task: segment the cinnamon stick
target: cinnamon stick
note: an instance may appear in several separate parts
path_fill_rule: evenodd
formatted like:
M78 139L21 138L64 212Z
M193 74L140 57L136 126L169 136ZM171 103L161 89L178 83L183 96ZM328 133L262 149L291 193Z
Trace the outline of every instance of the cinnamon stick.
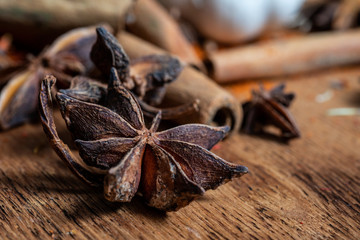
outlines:
M91 0L72 1L64 0L35 0L37 1L21 0L12 1L4 0L0 0L0 33L10 33L14 36L14 41L19 42L27 47L43 47L43 44L48 43L60 34L73 28L101 23L107 23L116 29L124 24L125 15L130 7L135 1L133 0L105 0L100 2Z
M154 0L137 0L132 11L133 20L127 22L127 27L129 31L161 48L162 48L173 54L178 56L184 62L195 65L199 68L203 68L203 64L192 46L184 36L178 24L170 15L164 7Z
M214 82L205 75L187 65L177 80L168 86L166 95L163 102L164 102L165 106L175 106L191 102L197 99L200 99L199 107L199 111L188 116L178 119L179 123L200 123L214 125L229 125L234 133L239 129L242 113L238 101L229 93ZM165 51L131 34L122 31L117 37L120 42L131 59L151 54L159 54L166 53Z
M312 34L307 36L292 39L282 40L275 40L264 43L255 44L243 47L232 48L210 54L209 59L209 64L212 77L219 83L223 83L237 81L244 79L271 77L301 73L322 69L335 66L352 64L360 62L360 29L346 32Z

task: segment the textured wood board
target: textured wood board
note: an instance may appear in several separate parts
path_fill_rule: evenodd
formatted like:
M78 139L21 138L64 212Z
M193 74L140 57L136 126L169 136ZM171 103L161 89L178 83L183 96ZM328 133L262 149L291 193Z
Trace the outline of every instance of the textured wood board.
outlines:
M149 208L143 204L140 197L136 197L132 203L124 204L109 203L103 199L101 190L94 189L85 185L72 174L55 154L50 147L40 125L26 125L0 134L0 239L131 239L284 239L360 239L360 116L332 117L326 114L327 109L335 107L360 107L360 86L358 82L359 70L353 68L315 74L294 78L288 81L288 89L297 92L297 98L291 108L303 134L302 138L286 144L268 136L256 137L236 134L217 146L214 152L226 159L249 167L251 173L241 178L228 183L214 191L210 191L187 207L177 212L165 213ZM316 103L315 97L329 89L330 83L335 80L344 80L348 86L342 90L334 90L334 95L328 102ZM236 84L227 87L240 100L244 99L248 90L244 85ZM66 131L63 125L59 131L64 136Z

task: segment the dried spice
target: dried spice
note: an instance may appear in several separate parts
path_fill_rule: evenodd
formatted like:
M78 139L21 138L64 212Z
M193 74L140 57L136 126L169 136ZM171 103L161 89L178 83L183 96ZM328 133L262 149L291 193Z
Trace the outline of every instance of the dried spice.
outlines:
M130 64L127 56L113 35L112 35L103 27L89 27L83 28L75 29L61 36L47 49L38 57L32 60L25 70L12 75L9 81L5 80L0 82L7 82L0 94L0 130L4 130L35 119L37 115L37 108L39 87L41 79L47 74L53 74L58 78L57 86L60 88L67 88L71 83L73 76L84 75L101 80L95 69L94 63L102 73L104 78L108 78L108 72L113 66L119 75L122 83L126 88L132 90L137 96L146 115L154 117L159 109L149 105L145 102L155 105L161 102L166 90L166 85L175 80L182 70L182 66L176 58L166 55L153 55L147 56L137 59ZM164 118L169 119L178 117L198 110L198 100L184 105L164 110ZM88 78L83 78L83 81Z
M145 56L135 59L131 62L117 39L103 27L96 28L97 35L97 39L90 53L91 59L103 75L103 79L108 79L111 67L115 69L123 86L134 93L145 115L151 117L155 117L158 111L161 110L163 119L173 119L193 112L198 110L199 99L179 106L164 109L160 109L153 106L161 103L165 94L167 85L177 79L183 68L178 59L169 55L151 55Z
M110 201L129 202L137 194L141 195L150 206L167 211L176 210L189 204L194 198L203 194L206 190L215 188L234 177L239 177L248 172L246 167L229 163L209 151L215 144L223 138L229 129L228 127L214 127L198 124L189 124L180 126L160 132L156 132L160 122L161 112L154 119L150 129L146 129L142 111L135 97L123 86L118 77L116 69L111 69L109 84L104 106L79 100L63 93L57 93L57 99L64 119L79 150L83 163L76 159L69 149L58 136L52 114L51 88L55 83L55 78L51 76L46 77L42 83L40 98L40 114L44 130L57 154L62 158L77 175L87 182L94 185L104 185L104 195Z
M97 34L97 40L92 49L90 55L94 63L102 73L105 79L108 79L111 67L114 67L123 85L129 90L133 91L139 99L142 99L152 105L158 105L163 99L166 89L166 85L175 80L181 72L183 68L178 59L169 55L152 55L146 56L136 59L130 63L130 60L115 37L104 28L99 26L96 30Z
M38 57L32 60L28 65L26 69L14 74L1 91L0 96L0 130L4 130L34 119L37 115L38 95L41 81L46 74L54 74L59 80L62 86L68 86L73 76L80 74L86 74L94 67L89 57L90 50L96 39L95 27L89 27L87 28L81 28L72 30L61 36L48 48Z
M157 105L161 103L163 99L166 92L166 86L175 80L179 75L183 69L183 67L180 63L178 59L173 57L169 55L146 55L148 56L141 57L131 61L130 70L130 77L136 84L135 91L136 95L151 105Z
M60 89L59 91L71 97L75 98L79 100L97 104L104 105L107 92L107 85L98 81L82 76L74 77L69 88L67 89ZM199 102L197 101L188 104L184 104L177 107L168 108L164 108L160 109L149 105L141 100L137 99L142 110L144 115L148 117L155 117L157 113L161 110L162 112L162 119L173 119L178 117L183 116L194 111L197 111Z
M359 26L360 24L360 1L356 0L325 0L323 1L315 1L314 3L310 3L305 6L301 13L302 20L300 25L301 29L308 31L318 31L339 30L343 30Z
M241 128L242 131L248 134L254 134L263 132L266 125L273 125L281 130L281 137L288 139L300 137L300 132L291 113L287 109L296 95L292 93L284 93L285 84L281 84L268 91L260 87L260 91L252 90L252 99L244 103L243 106L244 117Z

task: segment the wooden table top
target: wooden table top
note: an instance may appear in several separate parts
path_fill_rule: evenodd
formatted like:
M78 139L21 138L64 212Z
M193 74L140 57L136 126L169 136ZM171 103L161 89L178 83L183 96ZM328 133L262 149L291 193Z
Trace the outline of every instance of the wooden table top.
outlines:
M110 203L103 198L101 190L93 189L77 179L51 149L39 124L29 124L0 134L0 239L191 239L360 239L360 116L327 116L327 110L331 108L344 107L360 107L360 68L340 69L298 77L277 79L273 83L287 80L287 90L296 92L297 97L290 109L298 123L303 136L286 144L270 137L258 137L241 134L236 134L222 142L214 152L226 160L247 166L251 173L226 184L213 191L209 191L202 197L177 212L164 213L148 207L137 196L130 204ZM333 95L329 101L319 103L315 101L316 96L329 90L332 81L345 81L345 88L340 90L331 90ZM240 101L246 99L249 85L235 84L226 86ZM61 126L60 132L64 136L66 130Z

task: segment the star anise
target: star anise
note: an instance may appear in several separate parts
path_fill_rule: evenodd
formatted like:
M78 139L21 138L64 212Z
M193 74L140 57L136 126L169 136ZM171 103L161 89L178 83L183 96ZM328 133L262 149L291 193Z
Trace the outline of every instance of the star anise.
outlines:
M96 30L97 34L97 40L92 49L90 55L94 63L102 73L107 81L111 67L115 68L123 85L129 90L133 91L139 99L142 99L152 105L157 105L161 103L165 93L167 85L175 80L182 71L183 67L178 59L169 55L150 55L135 59L131 63L128 57L115 37L104 28L99 26Z
M83 162L76 159L69 149L61 140L57 134L52 112L51 88L55 83L55 78L51 76L46 77L42 83L40 98L40 114L44 130L57 154L64 160L77 175L87 182L94 185L104 185L104 196L110 201L129 202L137 194L141 195L150 206L167 211L176 210L187 205L196 197L202 195L207 189L214 189L234 177L239 177L248 172L246 167L229 163L209 151L213 146L225 136L230 127L214 127L198 124L189 124L180 126L160 132L156 132L161 118L161 111L155 117L150 129L146 128L142 112L136 98L123 86L118 77L116 71L112 68L110 76L109 84L104 106L82 101L60 92L56 96L62 115L77 146Z
M107 85L103 83L93 79L82 76L78 76L73 79L69 88L65 89L60 89L59 91L69 96L85 102L95 103L101 105L105 104L104 98L105 99L107 95ZM155 117L157 113L161 110L162 114L162 119L174 119L185 115L192 112L198 108L198 101L192 102L188 104L184 104L176 107L166 108L160 109L149 105L142 101L138 99L139 104L142 110L144 115L148 117Z
M198 110L199 100L171 108L160 109L151 105L157 105L161 103L165 93L167 85L174 81L182 71L183 67L179 60L175 57L168 55L149 55L134 59L131 62L120 44L114 36L103 27L96 28L97 39L90 53L91 59L103 75L103 80L108 79L111 67L115 69L120 79L123 86L134 93L145 115L151 117L155 117L156 113L161 110L163 119L174 119ZM88 89L80 89L76 86L77 89L73 89L77 83L71 87L71 93L74 96L79 93L75 92L80 90L80 94L92 94ZM99 88L101 86L91 84L93 89ZM84 84L80 84L82 88L90 85Z
M58 38L51 46L43 51L39 57L31 60L25 70L22 70L11 77L0 93L0 129L4 130L34 119L37 115L38 96L41 80L48 74L53 74L59 79L62 86L68 86L73 76L80 74L86 74L94 67L89 57L90 50L96 39L95 27L73 29Z
M104 27L95 28L94 27L83 28L75 29L61 36L47 49L38 57L32 60L26 69L12 76L9 81L5 80L0 82L7 82L0 94L0 130L4 130L35 119L37 115L37 97L41 79L47 74L53 74L58 78L57 86L60 88L68 87L72 80L73 76L80 75L86 75L101 80L95 70L92 60L107 79L110 67L115 67L118 73L121 77L122 84L128 89L132 90L137 96L142 107L146 115L153 117L159 109L149 105L140 99L142 99L154 105L160 103L165 93L166 85L175 80L180 73L182 69L180 62L175 58L167 55L151 55L136 59L130 64L129 59L114 36L109 33ZM164 110L164 118L169 119L196 111L198 107L198 101L194 102L173 108Z
M264 131L264 127L268 125L273 125L281 130L281 136L286 139L288 139L300 137L300 132L296 123L292 115L287 109L296 95L292 93L284 93L285 84L280 84L269 91L265 91L264 87L260 87L260 91L252 90L252 99L243 104L243 108L244 116L241 128L242 131L248 134L256 134Z

